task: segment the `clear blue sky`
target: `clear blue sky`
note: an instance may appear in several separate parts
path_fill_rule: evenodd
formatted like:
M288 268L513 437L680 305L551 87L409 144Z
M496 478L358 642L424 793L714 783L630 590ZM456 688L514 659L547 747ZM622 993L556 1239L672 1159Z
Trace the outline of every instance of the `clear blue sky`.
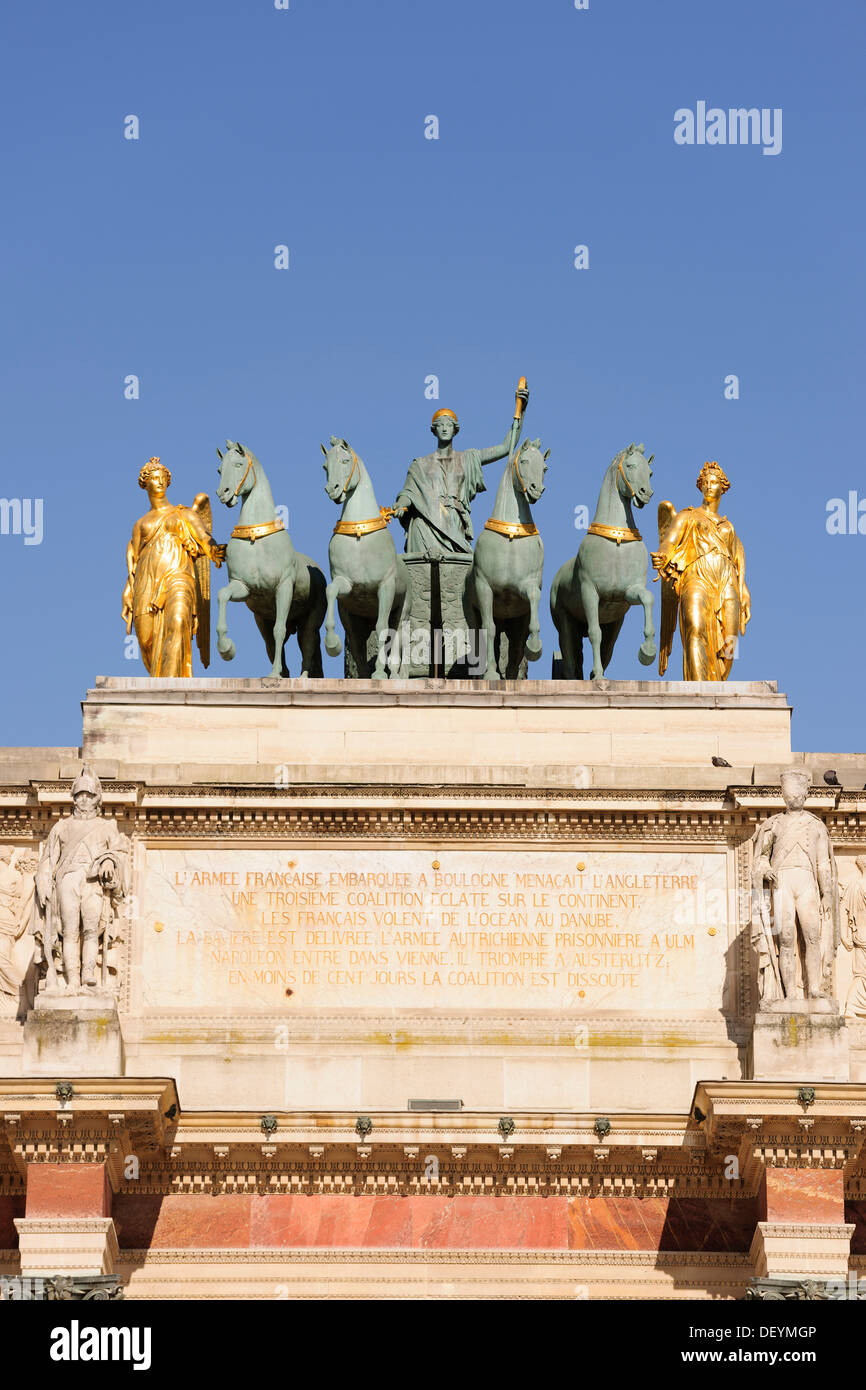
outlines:
M344 434L368 464L381 502L393 501L411 459L432 447L424 377L440 376L440 401L460 412L462 445L487 446L503 438L521 372L533 392L526 427L552 450L547 490L535 512L546 546L546 583L579 542L573 508L594 503L606 463L632 439L656 453L656 498L691 504L700 463L718 458L733 481L724 505L745 543L754 614L733 677L777 679L795 706L794 746L823 751L863 749L865 535L827 535L827 499L866 489L863 450L864 5L858 0L593 0L583 13L569 0L295 0L282 12L269 0L153 0L140 4L49 2L7 9L4 20L3 175L2 496L44 499L43 544L0 535L4 667L0 744L78 743L81 698L97 674L142 674L125 656L120 606L128 532L147 502L136 481L140 465L155 452L172 468L175 501L215 487L216 446L237 437L257 453L290 512L293 541L325 565L336 509L324 494L319 440ZM759 147L677 147L673 112L697 104L783 108L783 152L765 157ZM214 652L213 676L267 674L265 651L245 606L229 610L239 655L228 666ZM639 613L630 613L609 676L638 678ZM476 530L488 516L496 478L473 505ZM545 618L545 653L533 674L548 675L555 634ZM276 244L290 246L291 269L273 269ZM573 269L575 244L590 246L590 269ZM216 535L226 538L231 515L215 502ZM140 400L124 400L124 377L140 376ZM724 400L726 374L739 375L740 400ZM140 140L123 139L126 115L140 117ZM424 118L439 117L440 140L424 139ZM654 542L655 503L642 526ZM681 671L678 639L669 674Z

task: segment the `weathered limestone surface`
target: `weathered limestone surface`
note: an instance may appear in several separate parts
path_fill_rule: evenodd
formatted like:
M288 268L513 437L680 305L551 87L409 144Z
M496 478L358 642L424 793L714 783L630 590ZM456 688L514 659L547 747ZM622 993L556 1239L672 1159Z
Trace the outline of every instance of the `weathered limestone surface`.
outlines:
M850 1075L849 1038L844 1018L835 1013L814 1013L805 1008L808 1001L800 1000L783 1012L759 1012L755 1019L752 1046L751 1072L754 1077L762 1079L813 1081L847 1081Z
M120 760L125 764L257 766L261 780L271 780L278 768L300 763L315 771L366 768L369 776L382 767L438 770L474 768L480 781L488 768L525 769L549 766L710 767L713 755L740 766L769 761L790 762L790 707L773 683L590 682L506 681L492 689L485 681L161 680L106 678L99 682L84 702L83 755L98 767L103 760Z
M49 997L40 994L24 1022L22 1072L36 1076L55 1076L60 1073L84 1076L110 1076L123 1074L123 1054L122 1037L116 997L112 993L92 992Z

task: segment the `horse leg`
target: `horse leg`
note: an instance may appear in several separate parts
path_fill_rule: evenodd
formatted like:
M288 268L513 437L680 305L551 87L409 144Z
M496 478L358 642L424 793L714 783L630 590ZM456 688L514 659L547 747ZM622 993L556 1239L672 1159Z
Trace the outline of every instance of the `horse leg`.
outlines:
M319 642L319 625L321 620L312 602L298 623L297 634L302 666L301 677L307 677L321 675L321 656ZM316 660L318 654L318 673L316 669Z
M311 678L322 678L323 672L320 631L325 616L327 604L325 578L321 571L314 567L310 572L311 589L309 606L299 630L299 640L302 650L303 674Z
M615 644L625 618L625 611L621 616L606 623L602 624L602 636L601 653L602 667L605 673L610 662Z
M534 582L528 582L519 590L529 602L528 636L525 645L525 653L528 661L532 662L538 660L542 653L542 646L539 622L539 605L541 594L541 585Z
M551 600L551 615L558 635L561 664L561 678L567 680L575 679L576 662L575 657L575 623L561 599L558 593L555 601Z
M390 654L390 649L393 639L393 631L390 621L391 612L394 602L396 587L396 573L392 571L383 578L378 587L378 611L375 624L377 637L377 653L375 666L372 675L373 679L385 679L389 675L386 662ZM396 640L399 642L399 633Z
M368 638L372 625L360 615L348 612L341 607L340 612L346 636L347 648L353 660L359 678L370 678L369 660L367 654Z
M232 660L236 653L236 645L227 635L227 625L226 610L228 601L241 601L247 599L250 591L248 585L242 580L235 578L230 580L217 594L218 611L217 630L217 648L221 656L226 660Z
M508 659L505 674L507 679L512 680L520 679L524 655L528 656L527 647L527 637L529 633L529 617L526 615L513 618L503 625L507 634L508 650Z
M352 588L352 581L345 576L338 575L327 585L326 592L327 606L325 620L325 648L328 655L335 657L339 655L342 650L342 641L335 629L334 610L336 601L350 593Z
M265 643L269 662L273 665L275 656L275 647L273 633L273 620L270 614L253 610L254 619Z
M294 590L294 572L283 575L277 586L275 597L275 611L273 631L274 648L271 675L275 677L282 677L284 664L283 652L287 637L288 618Z
M586 578L581 578L580 585L581 596L587 627L587 633L592 649L593 661L591 675L592 680L600 679L603 675L603 668L601 658L601 629L599 621L599 596L594 584Z
M281 662L282 666L281 673L282 677L287 678L290 676L290 672L286 653L286 649L290 643L290 639L297 636L300 645L299 630L299 626L297 622L291 620L287 622L285 640L281 656L282 658Z
M474 593L475 601L480 617L480 628L483 633L486 650L486 666L484 680L500 680L500 675L497 668L496 651L496 631L493 607L493 592L489 582L479 569L474 574Z
M644 640L639 649L638 658L641 664L648 666L652 664L657 653L653 620L653 596L651 592L642 582L638 581L627 588L625 592L625 598L630 605L641 604L644 612Z

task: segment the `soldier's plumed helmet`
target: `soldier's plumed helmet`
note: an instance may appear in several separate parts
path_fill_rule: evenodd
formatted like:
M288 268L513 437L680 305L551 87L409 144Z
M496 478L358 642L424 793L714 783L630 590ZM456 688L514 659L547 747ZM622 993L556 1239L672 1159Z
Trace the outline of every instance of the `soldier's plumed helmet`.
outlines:
M71 793L73 800L78 793L86 792L96 796L100 803L102 799L102 789L100 780L88 765L83 765L81 771L73 783Z

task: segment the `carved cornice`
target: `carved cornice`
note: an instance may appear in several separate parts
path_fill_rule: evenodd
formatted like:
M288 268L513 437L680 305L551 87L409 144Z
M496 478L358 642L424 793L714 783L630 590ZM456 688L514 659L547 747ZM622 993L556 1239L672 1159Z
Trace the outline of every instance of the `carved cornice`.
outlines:
M0 1079L0 1161L24 1172L28 1164L42 1162L105 1163L112 1186L116 1189L122 1178L126 1158L164 1149L174 1129L169 1112L178 1108L176 1089L172 1081L118 1077L116 1082L87 1078L74 1080L72 1099L61 1104L56 1097L56 1080Z
M823 1239L851 1238L856 1228L852 1223L794 1223L790 1222L784 1223L763 1221L758 1223L758 1232L765 1237L813 1242Z
M238 841L365 839L377 840L476 839L540 843L614 841L701 843L737 847L748 839L760 819L781 804L778 787L678 788L575 788L505 785L357 783L307 783L288 786L193 783L184 786L104 779L105 811L121 821L124 832L140 839ZM0 838L42 840L54 818L68 809L72 780L38 781L29 788L0 787ZM823 818L836 844L846 848L866 845L866 799L860 794L829 791L810 799L810 808Z
M110 1237L114 1231L114 1218L100 1216L67 1218L51 1216L52 1217L26 1217L16 1218L14 1223L19 1232L31 1235L63 1235L103 1233ZM68 1253L68 1247L61 1245L55 1251L50 1249L47 1253Z
M430 807L387 808L342 807L334 800L325 806L260 810L242 805L200 806L194 811L168 808L140 808L127 816L117 816L120 830L135 840L188 844L223 843L230 838L233 844L281 842L386 841L524 844L530 845L597 844L612 848L618 843L702 845L734 849L750 836L758 820L723 807L699 812L684 806L661 809L618 807L613 799L588 808L547 809L487 807L474 809L466 796L456 808ZM55 817L30 808L0 810L0 839L32 844L43 840ZM854 823L827 824L838 848L866 848L866 813Z
M523 1250L370 1248L366 1249L318 1249L291 1247L245 1249L133 1248L121 1249L117 1264L128 1274L133 1267L144 1268L163 1265L182 1265L203 1266L225 1264L250 1265L384 1265L396 1263L410 1265L560 1265L567 1269L604 1270L611 1266L627 1269L640 1268L680 1273L695 1269L715 1269L748 1274L751 1269L750 1257L745 1253L689 1251L582 1250L530 1249Z
M859 1137L844 1139L840 1136L826 1142L806 1141L800 1143L792 1142L790 1137L778 1136L752 1147L752 1157L767 1168L828 1169L843 1169L860 1151L862 1141Z
M866 1138L866 1086L859 1083L822 1083L815 1087L815 1099L807 1106L799 1099L800 1085L792 1082L748 1082L700 1083L695 1091L695 1104L705 1117L702 1126L712 1161L727 1155L736 1155L738 1169L749 1189L756 1190L766 1168L845 1170L847 1183L856 1173Z
M73 1080L73 1100L59 1107L52 1082L11 1081L0 1084L0 1107L6 1144L0 1144L0 1189L19 1194L25 1164L49 1161L107 1164L114 1188L123 1192L375 1193L380 1192L498 1193L515 1195L743 1197L753 1195L765 1167L846 1169L850 1196L860 1196L866 1177L858 1166L866 1128L866 1086L825 1082L804 1119L794 1083L731 1082L701 1083L696 1093L698 1107L707 1118L608 1112L611 1128L600 1144L594 1114L514 1112L515 1130L504 1145L497 1112L373 1112L362 1143L358 1142L357 1115L352 1112L276 1113L276 1128L264 1132L261 1115L242 1112L180 1112L172 1083L120 1077L114 1091L102 1080ZM135 1177L123 1170L132 1154L139 1161Z

